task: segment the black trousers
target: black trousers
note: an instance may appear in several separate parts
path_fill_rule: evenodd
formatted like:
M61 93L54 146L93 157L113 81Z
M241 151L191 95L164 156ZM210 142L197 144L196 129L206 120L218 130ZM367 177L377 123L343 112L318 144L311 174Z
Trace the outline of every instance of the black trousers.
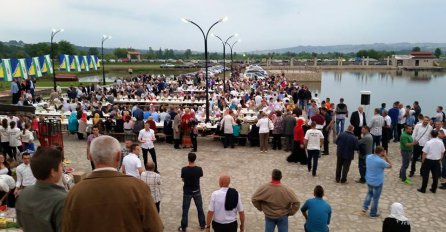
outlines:
M397 139L399 142L402 132L403 127L404 129L405 124L399 124L398 122L397 127L397 133L398 137Z
M273 141L272 139L273 146L273 150L277 149L280 150L282 149L281 134L273 134Z
M94 165L93 161L90 160L90 163L93 171L95 169L95 165ZM91 158L90 157L90 159L91 159Z
M413 154L411 162L411 168L410 173L413 175L415 173L416 169L416 163L421 156L422 154L423 146L415 145L413 149ZM420 175L422 175L422 171L423 165L420 170Z
M13 158L11 151L11 148L9 146L9 142L2 142L1 144L2 150L4 154L9 156L12 160Z
M194 151L197 151L197 139L198 135L193 133L190 133L191 140L192 146Z
M179 149L180 147L180 139L174 139L174 148Z
M16 93L13 93L12 96L12 104L17 104L19 100L21 93L20 95L20 91Z
M228 148L226 147L231 146L233 149L234 145L234 141L233 137L234 138L233 134L226 134L225 132L224 137L224 148Z
M215 232L237 232L238 225L237 221L235 221L231 223L225 224L221 224L214 221L212 221L212 227Z
M426 190L429 178L429 172L431 172L432 173L433 181L431 188L433 192L435 192L437 188L438 184L438 180L440 175L441 170L440 165L440 160L435 160L425 159L425 160L422 165L422 184L421 188L424 192Z
M157 162L155 148L148 149L142 148L143 156L144 165L143 166L145 167L147 163L148 159L148 153L150 153L152 161L153 161L155 165L155 169L154 171L158 173L157 164Z
M358 167L360 175L360 180L365 182L366 180L365 181L366 169L366 156L362 156L364 157L358 157Z
M160 213L160 201L155 203L158 213Z
M347 174L348 174L351 163L351 161L350 159L346 159L339 156L337 158L336 176L336 180L337 182L341 181L342 182L346 182L347 178Z
M323 145L324 149L323 154L324 154L328 155L329 153L329 134L330 130L326 130L325 126L322 131L324 138Z

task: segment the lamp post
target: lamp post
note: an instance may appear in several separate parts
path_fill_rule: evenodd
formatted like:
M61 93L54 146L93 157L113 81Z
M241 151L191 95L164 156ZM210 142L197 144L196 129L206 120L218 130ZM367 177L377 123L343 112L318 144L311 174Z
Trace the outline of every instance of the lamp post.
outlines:
M241 42L241 40L239 39L235 41L232 45L228 43L225 43L230 47L231 57L231 74L232 76L233 68L233 48L237 42Z
M237 32L236 34L234 34L229 37L224 41L219 36L212 34L211 35L217 38L222 42L223 48L223 61L224 66L223 73L223 92L226 93L226 87L225 76L226 68L225 55L225 51L226 45L231 38L236 37L238 36Z
M207 44L207 40L210 30L217 24L221 22L227 21L228 17L225 17L221 19L211 25L206 34L204 32L202 28L197 24L189 19L183 18L182 17L182 21L186 23L190 23L198 27L202 34L203 35L205 52L205 75L206 87L205 91L206 95L206 117L205 121L206 123L210 121L209 116L209 90L208 71L208 57Z
M56 34L65 30L63 29L52 29L51 34L51 57L53 73L53 78L54 88L55 92L57 88L56 83L56 79L55 70L56 70L54 66L54 57L53 40Z
M102 37L101 50L101 59L102 71L103 81L103 85L105 85L106 84L105 77L104 56L103 50L104 48L103 46L105 41L112 38L112 37L107 35L103 35Z

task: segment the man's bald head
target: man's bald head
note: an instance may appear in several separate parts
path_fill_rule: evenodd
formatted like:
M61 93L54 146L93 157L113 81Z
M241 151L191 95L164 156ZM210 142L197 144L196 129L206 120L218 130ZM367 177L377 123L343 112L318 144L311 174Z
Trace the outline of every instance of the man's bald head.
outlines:
M230 176L226 175L221 175L219 179L219 183L220 187L229 187L230 181Z

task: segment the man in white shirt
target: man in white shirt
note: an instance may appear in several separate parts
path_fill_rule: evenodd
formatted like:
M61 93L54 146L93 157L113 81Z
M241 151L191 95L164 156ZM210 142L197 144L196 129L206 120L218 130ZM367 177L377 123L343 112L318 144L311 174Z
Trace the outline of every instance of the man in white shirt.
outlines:
M423 148L422 153L423 151L422 160L422 186L418 191L425 194L429 178L429 173L432 172L433 182L430 191L435 194L437 188L440 171L440 160L443 159L444 154L445 150L445 147L442 140L438 138L438 131L432 130L430 134L432 138L427 142Z
M397 127L398 137L399 139L401 136L402 131L404 128L406 122L407 114L406 116L406 111L403 104L401 103L400 102L398 106L399 110L398 121Z
M140 131L138 136L138 140L141 144L142 151L144 164L147 164L147 153L149 152L151 156L152 160L155 164L155 172L159 174L157 167L156 153L153 142L156 140L154 131L150 128L150 124L146 120L145 127L145 128Z
M226 175L222 175L219 179L219 183L220 189L212 193L207 216L206 225L206 231L210 231L210 225L212 221L212 227L215 232L237 232L238 225L237 222L237 212L240 217L240 232L244 232L244 224L245 218L244 209L241 200L240 194L234 189L229 187L230 181L230 177Z
M130 147L130 153L126 156L125 156L123 160L122 171L124 174L136 177L140 177L141 173L144 171L139 158L141 148L140 148L139 144L132 144Z
M22 159L23 163L19 165L16 169L17 180L16 183L16 188L14 192L15 195L18 196L21 190L27 187L35 184L36 180L34 176L33 175L30 165L30 158L31 160L30 154L26 152L22 154Z
M324 141L324 137L321 131L317 129L316 128L316 123L312 121L311 125L311 129L309 129L306 133L304 138L305 140L305 147L307 148L308 156L308 172L312 171L312 175L316 177L316 175L318 160L320 153L321 145Z
M415 144L413 150L413 156L411 162L411 168L410 172L409 177L413 177L416 170L416 163L421 156L422 154L423 147L425 146L426 142L430 140L431 136L431 132L433 129L431 125L429 124L431 119L427 116L423 117L423 121L418 123L414 128L412 135ZM420 176L421 174L421 169L420 171Z

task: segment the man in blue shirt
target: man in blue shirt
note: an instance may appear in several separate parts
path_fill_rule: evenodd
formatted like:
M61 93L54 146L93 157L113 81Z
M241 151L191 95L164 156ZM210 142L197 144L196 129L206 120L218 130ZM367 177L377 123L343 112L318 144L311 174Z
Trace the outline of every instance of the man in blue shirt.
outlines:
M399 141L398 132L398 128L397 128L399 116L399 111L398 107L399 103L398 101L393 103L393 108L392 108L388 111L388 115L391 119L392 133L394 140L392 141L397 142Z
M377 146L375 149L375 153L367 156L366 161L366 180L368 187L368 191L365 199L363 205L363 212L366 213L368 209L371 202L372 202L370 213L370 218L375 218L379 216L377 212L379 199L380 197L384 181L384 170L387 168L391 168L392 164L387 155L386 152L382 146Z
M12 95L12 104L17 104L18 101L20 97L20 90L18 85L17 80L13 80L11 83L11 87L10 91Z
M324 194L324 190L321 185L317 185L314 190L314 194L315 198L310 199L305 202L301 209L302 214L306 218L306 222L304 226L305 232L328 232L329 230L328 225L330 224L331 216L332 211L330 206L327 202L322 199Z

